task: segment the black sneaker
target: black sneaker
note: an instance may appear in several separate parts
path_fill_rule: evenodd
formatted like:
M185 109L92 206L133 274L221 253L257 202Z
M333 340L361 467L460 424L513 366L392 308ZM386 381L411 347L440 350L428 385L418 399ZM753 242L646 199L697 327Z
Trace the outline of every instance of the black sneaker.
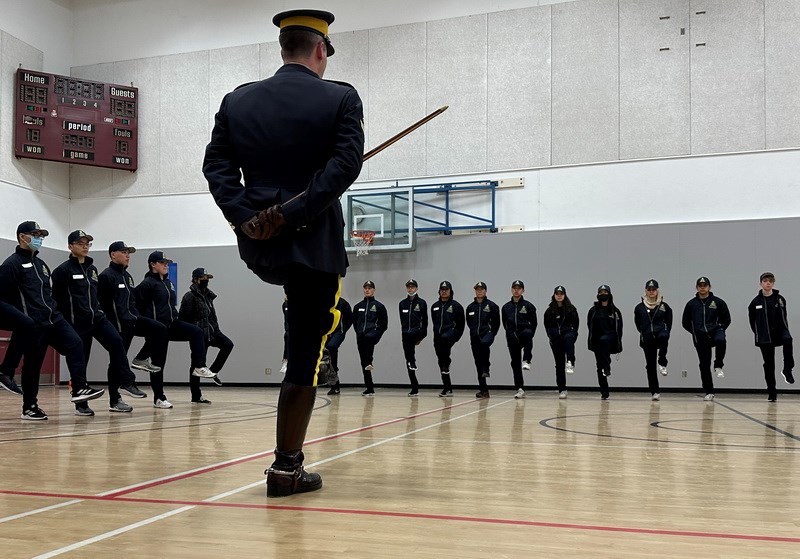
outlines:
M488 391L480 391L474 396L478 399L486 399L490 398L490 395Z
M441 398L446 397L451 397L453 396L453 392L452 390L444 389L437 395Z
M489 378L490 376L490 372L488 371L486 371L481 374L482 379L483 378Z
M412 397L412 398L420 396L419 395L419 391L416 389L412 389L407 395L408 397Z
M340 389L335 387L332 387L327 393L327 395L340 395Z
M201 397L197 399L192 399L192 403L207 404L211 404L211 401L203 397Z
M74 415L79 416L84 416L91 417L95 415L95 412L84 402L77 405L75 409Z
M611 376L611 372L610 369L604 369L602 372L602 374L606 377L607 377Z
M21 415L21 419L26 420L47 420L48 418L45 412L40 408L36 405L29 408L24 409Z
M776 402L777 400L777 395L769 395L768 397L768 401L771 402Z
M217 386L222 386L223 384L223 382L219 378L217 374L216 373L212 379L211 379L213 383Z
M795 380L794 378L791 370L783 370L782 374L787 384L794 384Z
M147 397L147 394L139 389L134 383L129 385L120 387L119 390L122 392L124 392L134 398L143 398Z
M375 393L374 389L365 389L361 394L362 396L367 397L373 397Z
M0 374L0 386L6 390L10 392L18 395L22 395L24 393L21 389L16 383L13 378L9 376L4 374Z
M87 385L87 386L81 389L72 391L72 395L71 399L72 403L83 402L101 397L105 393L105 389L95 389Z

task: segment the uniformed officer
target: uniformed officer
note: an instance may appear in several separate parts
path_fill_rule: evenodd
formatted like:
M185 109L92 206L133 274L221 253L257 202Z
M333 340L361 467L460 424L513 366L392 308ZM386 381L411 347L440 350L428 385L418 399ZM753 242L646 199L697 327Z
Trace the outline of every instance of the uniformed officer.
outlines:
M77 403L100 397L106 391L89 386L86 379L86 365L80 338L58 310L51 294L50 269L37 255L48 232L33 221L26 221L18 225L17 234L18 245L13 253L0 266L0 300L10 304L33 320L34 326L30 334L32 347L25 355L22 373L23 407L22 419L33 420L47 420L47 415L37 404L39 373L48 344L65 357L70 376L72 387L71 402ZM14 334L10 344L14 346Z
M515 280L511 286L512 299L506 302L501 310L503 326L506 332L506 339L511 361L511 365L516 392L514 398L519 399L525 398L523 370L530 370L531 366L533 346L533 340L538 323L535 306L524 298L525 287L523 280Z
M399 310L401 326L401 336L407 371L410 381L411 389L407 396L412 397L417 397L419 393L419 385L416 373L417 365L415 352L416 348L427 335L428 323L427 302L418 295L418 282L412 278L406 282L407 297L399 302Z
M375 283L368 279L363 285L364 299L355 305L353 309L353 320L361 366L366 387L361 396L370 397L375 393L372 374L374 367L374 349L388 327L388 316L385 306L375 299Z
M135 294L135 283L128 269L130 261L130 255L136 252L136 248L128 245L123 241L115 241L109 245L108 250L110 261L109 266L99 274L97 285L97 294L99 303L112 325L120 334L126 354L130 348L134 336L144 337L153 357L138 361L134 359L131 363L131 367L149 373L155 407L162 407L159 403L169 403L163 391L163 375L162 368L165 362L169 340L166 326L157 321L141 315L136 307Z
M267 496L282 496L321 488L321 476L304 472L302 447L315 399L318 370L326 337L335 327L340 316L334 311L348 263L344 247L343 218L339 198L357 178L362 168L364 144L363 107L355 88L347 84L322 80L329 56L335 52L328 37L328 27L335 17L331 13L317 10L294 10L276 15L272 21L281 29L279 39L284 64L271 78L239 87L223 98L207 150L203 169L214 199L236 232L241 257L252 271L266 282L283 286L289 302L289 345L288 368L278 401L275 461L268 471Z
M475 295L474 301L466 307L466 323L470 331L470 341L479 384L479 391L476 395L477 398L490 398L486 378L490 377L490 348L500 327L500 309L498 305L486 297L487 287L485 283L481 281L474 285Z
M135 398L145 398L146 394L135 385L135 377L127 358L127 353L120 335L109 322L98 301L97 286L99 279L97 270L88 254L93 240L92 236L81 230L76 230L69 234L67 242L71 254L66 261L53 270L52 279L53 298L82 341L85 360L88 365L94 338L108 352L110 361L107 370L108 377L109 411L129 414L134 408L121 399L120 390ZM86 402L76 404L75 415L90 416L95 415Z
M338 359L339 349L345 339L346 334L353 324L353 312L349 303L344 298L340 297L337 303L336 309L340 314L340 319L338 324L334 330L328 337L325 347L330 357L330 364L337 380L335 382L328 392L328 395L340 395L340 384L338 378Z
M465 328L465 316L463 306L452 298L454 294L451 282L444 280L439 285L439 296L437 302L431 306L431 320L433 332L433 343L443 383L443 388L438 397L453 397L450 375L451 356L452 348L462 336Z

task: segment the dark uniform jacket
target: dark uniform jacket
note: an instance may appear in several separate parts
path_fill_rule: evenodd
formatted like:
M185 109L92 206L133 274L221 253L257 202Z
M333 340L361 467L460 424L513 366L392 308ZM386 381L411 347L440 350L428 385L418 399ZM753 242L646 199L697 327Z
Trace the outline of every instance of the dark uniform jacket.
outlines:
M50 269L37 255L38 251L32 252L17 246L15 252L0 265L0 299L16 308L32 319L37 326L43 326L53 324L62 317L51 294Z
M252 240L236 229L241 257L246 263L275 271L271 283L283 284L285 279L279 268L295 262L319 271L344 275L348 264L344 248L342 210L338 199L359 175L362 165L364 140L362 103L355 89L348 84L322 80L313 71L299 64L285 64L271 78L241 86L225 96L216 117L211 140L206 149L203 170L215 201L231 224L238 227L259 211L280 203L288 225L280 235L266 241Z
M546 333L549 339L559 338L569 331L574 331L577 335L579 327L579 316L576 307L573 305L565 306L567 305L559 306L551 304L545 311L543 318L543 322Z
M348 330L353 326L353 312L349 303L345 299L340 297L335 308L340 312L340 319L338 324L331 335L339 335L344 336Z
M422 340L427 336L428 322L428 315L427 302L415 293L413 297L407 297L399 302L399 314L400 318L402 335L412 337L418 340Z
M177 294L174 286L168 277L161 277L158 273L148 272L141 283L136 287L136 296L137 308L142 316L153 319L167 326L178 319L178 311L176 310Z
M111 262L108 267L100 273L97 287L99 303L104 312L115 326L117 330L121 332L125 324L131 325L135 323L139 315L136 305L134 280L128 271L127 267Z
M748 313L750 326L755 336L755 345L782 345L784 341L792 340L788 330L788 324L786 304L784 297L780 295L778 290L774 289L770 297L765 297L760 290L748 307Z
M726 303L721 299L714 296L711 291L706 299L701 299L698 294L686 304L682 318L682 325L684 329L692 334L695 345L698 339L698 334L707 334L708 338L715 339L720 335L724 336L724 332L731 323L731 316Z
M466 323L469 329L471 338L475 338L486 344L491 344L500 328L500 309L498 305L487 298L480 303L476 299L466 307Z
M615 342L612 346L612 353L618 353L622 352L623 319L621 313L611 300L607 306L603 306L600 302L595 302L588 312L587 323L589 333L588 338L588 349L591 351L596 351L598 339L602 336L606 336L611 335L615 336Z
M651 309L641 301L634 309L634 319L635 325L640 334L640 345L652 342L659 339L668 339L672 330L673 318L673 312L670 306L666 303L662 299L655 308Z
M465 317L464 310L461 304L451 298L445 302L439 299L431 306L431 316L434 339L444 339L455 343L462 337L465 327Z
M367 336L377 343L377 342L388 327L388 314L385 306L373 297L368 297L357 303L353 309L353 321L354 327L357 337Z
M213 339L220 331L216 312L212 301L217 297L215 293L209 289L200 287L198 284L193 283L182 298L179 310L178 317L181 320L197 326L202 330L206 341Z
M76 326L89 326L102 319L104 315L98 300L97 288L98 280L98 272L91 257L86 257L82 265L75 256L70 255L69 259L53 270L52 275L52 291L53 297L66 320Z
M538 325L535 306L521 296L515 304L513 298L502 306L502 324L506 331L506 337L512 337L524 330L531 330L534 334Z

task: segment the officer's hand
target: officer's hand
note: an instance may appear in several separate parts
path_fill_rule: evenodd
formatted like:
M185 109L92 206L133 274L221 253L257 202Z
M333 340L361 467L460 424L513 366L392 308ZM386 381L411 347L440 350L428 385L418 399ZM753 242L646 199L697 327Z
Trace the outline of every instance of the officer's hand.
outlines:
M242 224L240 227L243 233L249 237L256 240L268 240L278 235L287 223L281 211L281 205L275 205L266 210L263 210Z

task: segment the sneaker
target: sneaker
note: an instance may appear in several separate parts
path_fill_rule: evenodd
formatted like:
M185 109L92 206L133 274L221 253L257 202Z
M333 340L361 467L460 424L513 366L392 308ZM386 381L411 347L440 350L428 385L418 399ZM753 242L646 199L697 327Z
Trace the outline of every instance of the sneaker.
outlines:
M374 365L371 363L366 366L363 368L367 371L371 371L374 370Z
M794 384L795 380L794 378L791 370L785 370L781 373L784 378L786 383L792 385L790 384Z
M609 400L610 395L601 395L601 401L605 401Z
M360 394L364 397L373 397L375 393L374 389L366 389Z
M603 369L602 372L603 376L607 377L611 376L611 372L610 369Z
M519 389L518 389L514 396L515 399L523 399L526 397L525 394L524 390L521 388Z
M481 375L482 378L489 378L490 376L490 372L488 371L484 372Z
M666 376L668 375L668 371L666 366L659 365L658 368L659 368L659 372L662 376Z
M407 395L409 397L414 398L419 397L419 391L417 390L412 389Z
M522 370L529 370L531 369L531 365L530 361L524 361L522 365Z
M215 374L212 378L213 383L217 386L221 386L224 384L223 383L220 378L219 380L218 374Z
M490 398L490 395L488 391L480 391L474 396L478 399L486 399Z
M79 390L73 390L72 392L71 401L74 403L83 402L101 397L105 393L105 389L95 389L87 385L86 387Z
M6 390L10 392L18 395L22 395L23 391L21 389L16 383L13 378L9 376L4 374L0 374L0 386Z
M288 360L284 359L282 360L282 364L279 370L279 373L282 374L286 374L288 366Z
M156 399L153 405L154 408L163 409L169 409L173 408L173 406L166 398Z
M714 400L715 396L715 394L706 394L703 399L705 401L710 401Z
M91 417L95 415L95 412L84 402L76 405L74 415L79 416L86 416Z
M565 370L566 374L574 374L574 364L571 362L567 361L565 366Z
M207 404L211 404L211 401L201 396L200 398L196 399L192 399L192 403Z
M439 393L438 397L442 398L445 397L452 397L453 395L453 390L444 389Z
M131 361L131 367L136 369L145 371L151 373L156 373L161 371L161 367L156 366L152 364L150 358L142 360L135 359Z
M129 385L120 387L119 390L122 392L124 392L134 398L143 398L147 397L147 394L139 389L134 383Z
M336 387L332 387L327 393L327 395L340 395L340 389Z
M660 393L654 393L651 398L652 401L659 401L660 399Z
M418 370L417 365L416 363L407 363L407 369L410 371L416 371Z
M715 373L717 378L724 378L725 375L723 369L719 367L716 367L714 370Z
M769 395L768 397L768 401L771 402L776 402L777 400L777 395L775 394L773 395Z
M194 376L204 378L213 378L215 375L215 373L206 367L204 366L202 367L198 367L193 369L191 374Z
M113 412L128 413L133 412L133 407L126 403L121 399L114 403L109 406L109 411Z
M564 400L562 399L567 399L568 392L565 390L559 392L558 398Z
M48 418L45 412L40 408L36 405L29 408L24 409L21 415L21 419L26 420L47 420Z

